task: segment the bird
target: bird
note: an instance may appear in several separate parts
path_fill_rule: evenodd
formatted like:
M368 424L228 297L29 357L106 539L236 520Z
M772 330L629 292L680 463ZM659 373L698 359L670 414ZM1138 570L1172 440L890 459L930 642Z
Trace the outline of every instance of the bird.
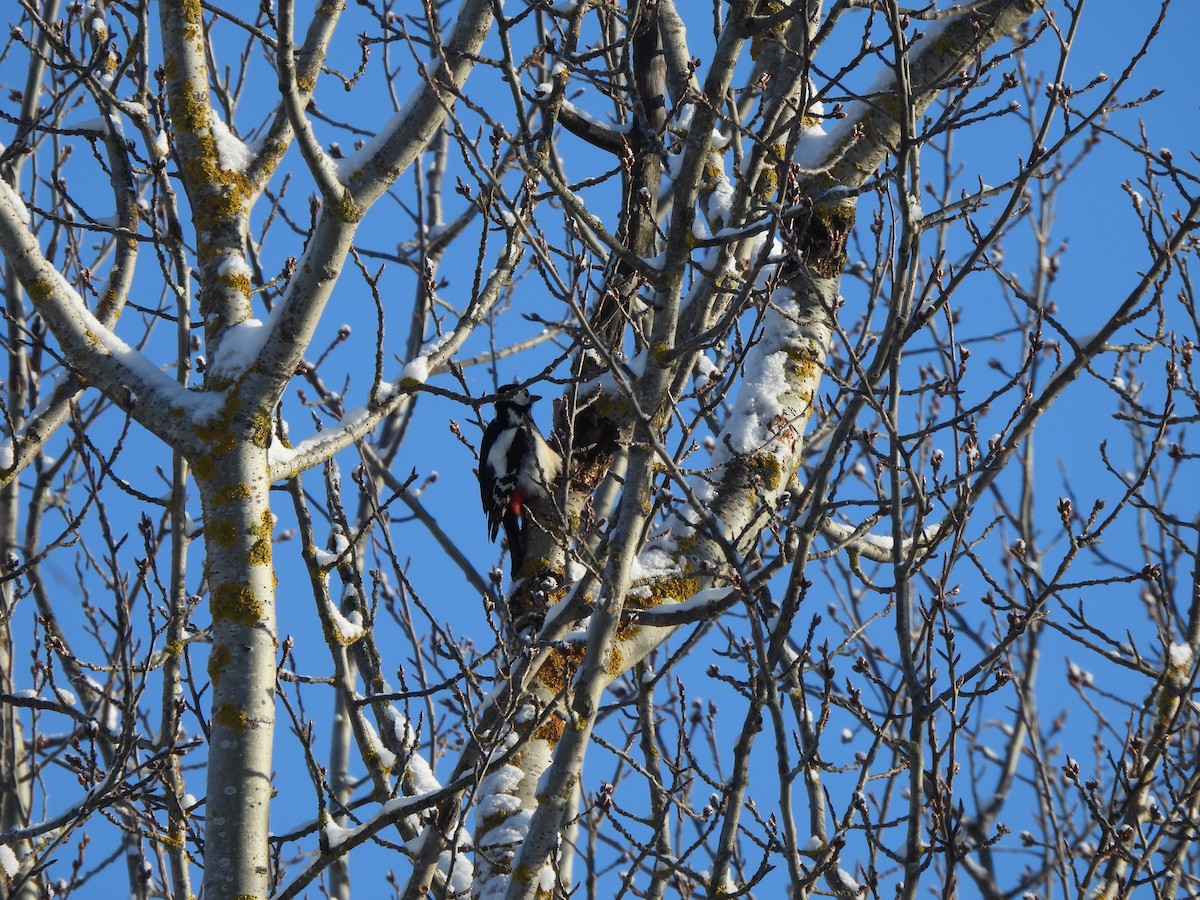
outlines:
M478 477L480 485L482 505L487 517L489 537L494 542L502 525L509 546L511 574L515 577L522 567L525 555L521 525L525 509L530 501L548 501L562 466L562 458L547 443L531 417L531 405L541 398L514 384L501 393L495 403L495 416L485 429L480 447Z

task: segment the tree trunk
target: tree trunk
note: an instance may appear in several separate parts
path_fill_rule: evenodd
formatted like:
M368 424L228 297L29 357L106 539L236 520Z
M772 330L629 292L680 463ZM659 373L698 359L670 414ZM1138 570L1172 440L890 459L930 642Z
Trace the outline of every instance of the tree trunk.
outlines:
M213 687L207 790L204 895L211 900L267 897L269 861L267 844L275 706L275 662L276 658L275 585L271 545L273 518L269 504L269 477L265 447L244 434L227 444L215 439L212 454L194 461L204 513L207 571L213 627L212 648L208 668Z

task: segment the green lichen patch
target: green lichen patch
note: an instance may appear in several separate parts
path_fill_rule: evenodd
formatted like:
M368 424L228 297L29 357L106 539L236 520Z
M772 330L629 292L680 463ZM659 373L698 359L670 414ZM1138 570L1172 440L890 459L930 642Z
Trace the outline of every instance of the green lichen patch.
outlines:
M554 745L561 739L565 726L564 720L559 715L551 715L548 719L533 730L531 737L536 740L540 740L548 743Z
M181 13L184 21L189 23L198 24L201 22L202 8L201 0L181 0L179 7Z
M813 383L819 380L823 374L823 367L817 350L811 345L790 345L784 349L791 363L791 374L801 383Z
M212 479L216 473L216 465L214 457L211 454L203 453L190 460L190 462L194 475L201 481L206 481Z
M751 40L750 54L752 59L757 60L765 42L777 41L785 32L789 21L785 19L769 29L760 30L755 33ZM785 8L783 3L773 0L769 2L761 3L757 11L758 17L763 18L772 16L780 12Z
M775 492L781 487L784 474L784 468L780 460L774 455L763 451L752 455L745 460L745 466L754 483L760 486L763 491L770 492Z
M241 399L235 394L230 396L220 414L210 419L201 421L193 426L193 430L197 437L210 447L213 453L218 454L236 449L238 438L233 426L234 420L241 408Z
M26 291L32 303L35 308L51 300L54 295L54 290L53 286L49 281L43 280L36 280L26 285Z
M631 612L652 609L666 603L677 603L685 601L701 589L701 582L699 576L682 573L678 575L658 578L649 583L635 586L626 596L624 607ZM634 634L639 626L635 617L626 617L618 627L616 633L618 641L626 640Z
M229 582L223 582L212 589L211 610L214 622L228 621L247 626L255 626L263 619L263 606L250 587Z
M363 760L370 770L379 772L385 776L391 775L392 766L384 764L380 758L378 751L373 747L369 746L363 751Z
M232 274L223 274L218 277L217 282L223 286L249 297L253 293L254 287L249 275L242 273L234 273Z
M115 288L109 287L101 296L97 304L96 314L99 319L104 320L110 319L121 304L121 295Z
M220 548L227 549L235 545L238 538L238 530L236 522L228 519L210 519L205 526L205 533L214 544Z
M643 596L630 596L626 602L626 607L637 610L654 608L664 603L677 603L686 601L701 589L701 579L695 574L681 574L654 580L652 584L648 585L648 592Z
M270 411L261 410L253 416L251 425L250 440L254 445L265 449L270 447L272 438L271 419Z
M249 560L252 565L271 565L272 558L271 541L273 532L274 520L269 509L264 509L260 517L259 524L251 528L251 533L257 538L249 553Z
M220 643L214 646L208 660L207 669L211 682L215 685L219 684L225 668L233 656L227 644Z
M764 169L755 186L755 196L761 202L767 202L774 198L777 192L779 184L778 170L773 166L769 166Z
M272 554L270 541L259 539L253 544L248 554L248 559L251 565L262 566L267 566L271 565L272 559Z
M585 649L582 645L571 645L564 649L550 651L550 657L538 672L537 679L551 692L556 694L564 690L571 682L584 657Z
M178 133L193 135L210 128L210 111L205 94L197 90L180 90L173 99L170 111L173 125ZM215 157L215 139L212 143Z
M606 654L605 663L605 671L608 676L613 679L617 677L625 670L624 659L624 654L618 646L610 646Z
M348 223L357 223L364 217L365 210L354 198L350 191L346 190L342 194L338 201L329 207L330 213L340 221Z
M899 121L902 110L900 99L895 93L886 93L873 98L873 107L883 112L892 120Z
M248 499L251 495L251 490L247 484L240 482L234 482L222 486L215 494L213 499L214 505L222 505L239 502Z
M248 727L249 719L247 712L235 704L226 702L219 704L214 708L213 715L214 723L237 733L244 733Z
M933 51L939 55L956 58L959 58L965 55L967 49L957 40L954 32L948 29L941 32L934 40L932 44Z

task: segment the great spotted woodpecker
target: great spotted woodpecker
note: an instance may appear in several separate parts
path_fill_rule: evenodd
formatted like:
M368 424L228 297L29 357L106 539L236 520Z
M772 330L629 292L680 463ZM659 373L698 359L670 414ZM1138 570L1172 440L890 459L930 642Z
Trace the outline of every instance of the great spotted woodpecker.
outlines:
M524 554L521 520L525 508L530 499L549 500L561 468L562 458L548 445L532 419L530 412L533 402L540 399L523 388L506 390L495 403L496 415L485 429L480 449L478 478L480 483L482 504L487 517L490 540L494 541L502 524L509 547L511 572L515 576L523 564Z

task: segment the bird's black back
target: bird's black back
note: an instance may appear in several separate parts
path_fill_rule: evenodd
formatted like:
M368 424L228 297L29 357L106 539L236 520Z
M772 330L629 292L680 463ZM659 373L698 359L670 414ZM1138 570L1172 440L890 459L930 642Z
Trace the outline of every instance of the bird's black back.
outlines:
M495 540L514 488L520 461L532 448L530 402L527 392L521 391L516 399L503 399L496 402L496 417L486 426L480 448L479 476L482 505L487 514L490 540ZM502 463L497 470L511 474L507 477L496 478L489 462L497 443L501 438L509 441Z

